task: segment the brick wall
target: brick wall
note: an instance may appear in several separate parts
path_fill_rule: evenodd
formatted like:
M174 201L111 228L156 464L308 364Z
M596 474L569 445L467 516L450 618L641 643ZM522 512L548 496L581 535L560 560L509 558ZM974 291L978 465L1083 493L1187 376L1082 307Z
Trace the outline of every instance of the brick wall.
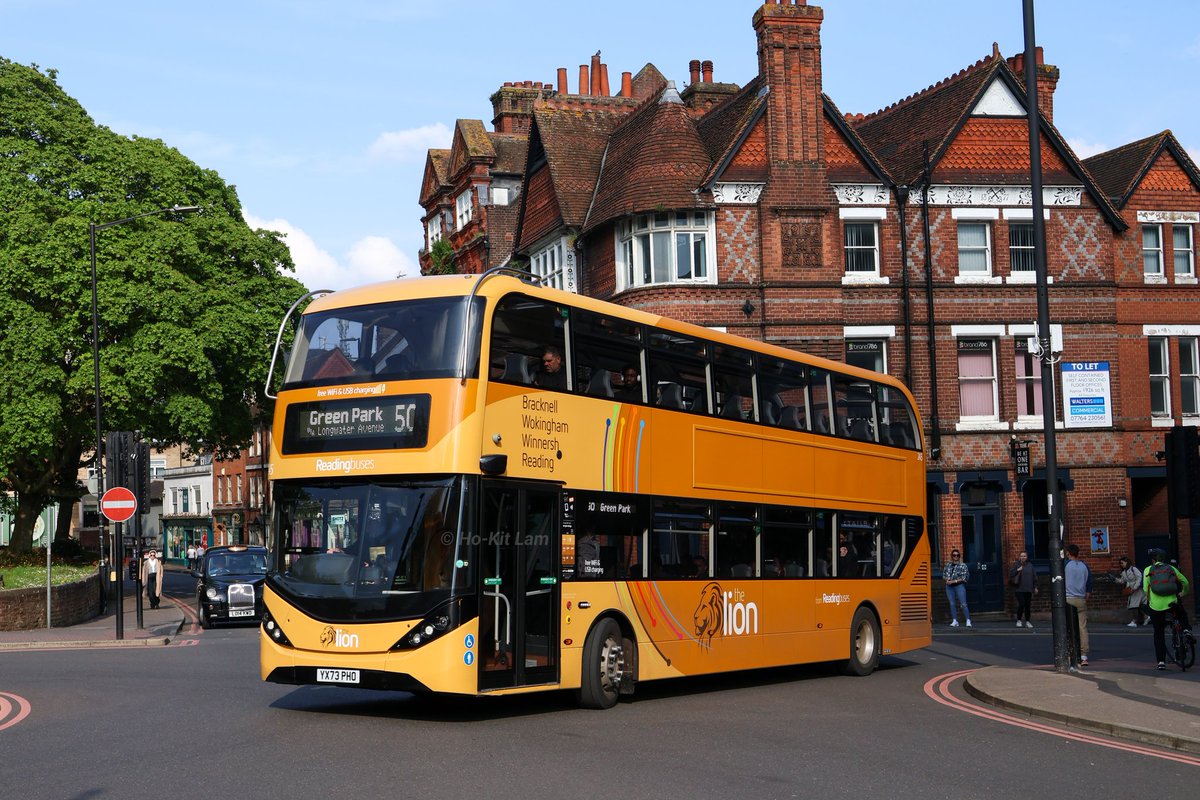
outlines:
M96 617L99 613L99 576L92 576L84 580L52 587L51 591L52 627L62 627L76 624ZM46 627L46 589L36 588L0 590L0 630L26 630Z

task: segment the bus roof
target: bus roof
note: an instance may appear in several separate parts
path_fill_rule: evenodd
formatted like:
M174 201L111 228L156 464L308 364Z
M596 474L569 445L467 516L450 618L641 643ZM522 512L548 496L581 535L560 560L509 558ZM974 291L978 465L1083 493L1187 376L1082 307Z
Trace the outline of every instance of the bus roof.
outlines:
M799 355L810 365L889 384L912 397L907 387L893 376L874 372L803 352L669 318L582 295L536 285L505 274L489 276L479 285L479 274L406 277L338 291L317 298L305 309L304 314L315 313L356 306L425 298L469 295L478 283L477 296L493 299L515 292L536 296L545 300L595 312L609 314L633 321L703 338L711 341L749 349L765 355L794 359Z

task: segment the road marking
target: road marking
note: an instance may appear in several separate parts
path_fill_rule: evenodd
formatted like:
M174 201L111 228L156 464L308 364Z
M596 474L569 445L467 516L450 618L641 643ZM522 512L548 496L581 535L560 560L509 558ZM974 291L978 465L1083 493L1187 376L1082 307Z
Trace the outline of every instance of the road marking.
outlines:
M927 696L946 706L997 722L1071 740L1163 759L1200 767L1200 757L1068 730L1014 716L1004 712L974 705L955 697L950 690L950 685L977 670L969 669L936 676L925 683L924 690Z
M14 694L0 692L0 730L3 730L20 722L28 716L31 710L31 704L24 698Z

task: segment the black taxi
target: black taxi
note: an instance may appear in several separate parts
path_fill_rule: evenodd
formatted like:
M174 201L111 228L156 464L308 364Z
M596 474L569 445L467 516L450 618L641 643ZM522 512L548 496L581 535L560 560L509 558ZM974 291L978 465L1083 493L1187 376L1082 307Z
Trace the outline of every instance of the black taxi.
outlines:
M197 578L197 608L202 627L207 629L220 622L257 622L261 620L263 609L263 587L267 571L267 549L260 546L231 545L212 547L206 550L198 568L191 573Z

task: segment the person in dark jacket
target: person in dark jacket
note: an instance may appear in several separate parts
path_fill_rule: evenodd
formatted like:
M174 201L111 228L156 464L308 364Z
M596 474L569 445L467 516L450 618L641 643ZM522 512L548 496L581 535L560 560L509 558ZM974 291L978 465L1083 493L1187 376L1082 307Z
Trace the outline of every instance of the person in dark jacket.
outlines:
M1029 562L1027 553L1022 550L1009 572L1009 578L1017 600L1016 627L1033 628L1030 618L1030 612L1032 596L1038 591L1037 586L1036 572L1034 566Z

